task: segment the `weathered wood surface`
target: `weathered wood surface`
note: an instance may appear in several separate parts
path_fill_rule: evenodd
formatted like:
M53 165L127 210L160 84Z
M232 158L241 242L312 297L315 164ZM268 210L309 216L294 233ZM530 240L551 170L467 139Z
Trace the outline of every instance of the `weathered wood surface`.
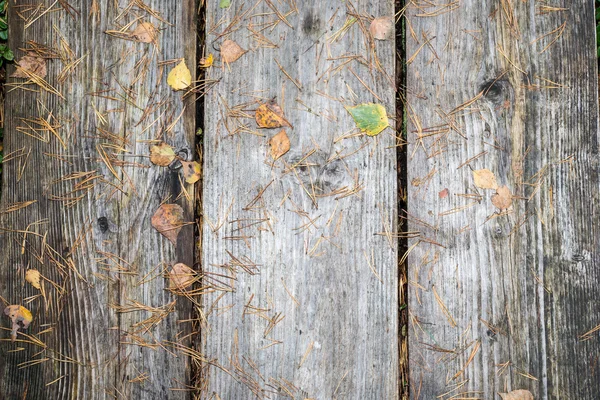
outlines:
M232 39L249 52L228 66L208 72L211 79L222 79L206 97L204 178L203 269L206 283L215 290L203 299L207 324L203 330L204 352L209 361L206 397L226 399L273 398L323 399L340 398L391 399L398 397L397 290L397 239L380 234L396 230L397 211L395 134L390 128L374 139L357 133L354 122L343 106L366 102L383 103L389 115L394 116L394 40L373 43L382 68L378 70L361 24L368 29L369 19L363 18L334 40L352 11L367 15L393 15L393 1L355 1L355 11L347 10L347 3L310 0L299 2L240 1L225 11L210 1L207 11L207 49L218 48L225 39ZM291 150L273 164L266 141L282 129L258 129L253 117L255 108L272 98L280 105L293 128L284 128L291 141ZM276 46L272 47L250 31L260 32ZM274 8L288 21L279 21ZM281 69L299 84L294 84Z
M165 265L178 261L193 264L193 226L187 225L180 234L177 249L151 227L150 218L163 200L182 204L187 222L193 219L193 190L188 186L190 201L180 197L182 189L177 173L150 164L147 158L149 141L160 138L178 148L194 149L194 108L193 95L185 107L181 92L175 93L166 85L166 74L173 64L159 65L162 61L185 57L189 66L195 65L195 5L193 1L153 0L144 2L114 1L72 1L73 10L65 11L58 2L45 1L41 9L11 2L10 47L14 49L32 48L30 40L51 49L56 58L49 60L47 82L63 95L56 95L33 85L19 86L25 79L8 78L6 103L5 160L2 187L0 294L8 303L25 305L33 312L34 322L16 344L10 343L10 333L3 330L0 351L0 399L46 399L187 398L186 385L189 373L188 358L173 348L172 342L182 342L190 327L190 306L166 290ZM117 30L136 20L148 21L161 29L155 45L121 39L105 31ZM44 277L45 299L23 278L27 268L38 269ZM36 201L20 211L6 212L8 204ZM44 120L54 127L54 134L42 126ZM31 338L38 338L44 345L33 345ZM17 59L25 54L17 50ZM16 69L8 66L9 75ZM170 304L177 301L172 313Z
M529 389L536 399L596 399L600 397L600 370L597 365L600 346L596 335L581 336L600 323L600 256L598 252L598 199L600 180L598 172L598 108L593 1L563 2L511 1L468 0L433 6L431 2L414 1L408 9L407 55L409 168L409 231L420 231L421 239L412 239L409 261L410 299L410 365L412 398L431 399L441 395L489 399L499 398L498 393L518 389ZM471 169L491 169L500 185L506 185L516 197L509 211L499 216L490 199L494 191L475 187Z

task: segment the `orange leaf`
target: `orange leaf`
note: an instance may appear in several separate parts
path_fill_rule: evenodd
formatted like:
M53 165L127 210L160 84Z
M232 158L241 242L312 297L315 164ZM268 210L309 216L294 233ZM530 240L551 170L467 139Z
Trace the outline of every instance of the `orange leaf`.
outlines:
M270 152L273 159L276 160L282 156L289 151L290 147L290 141L284 129L280 131L280 132L271 138L268 142L270 148Z
M265 103L260 105L257 109L255 113L255 119L259 127L264 128L276 128L285 126L292 127L290 123L284 117L282 109L275 103Z
M183 225L183 210L178 204L162 204L152 217L151 222L153 227L175 245L177 244L177 237Z

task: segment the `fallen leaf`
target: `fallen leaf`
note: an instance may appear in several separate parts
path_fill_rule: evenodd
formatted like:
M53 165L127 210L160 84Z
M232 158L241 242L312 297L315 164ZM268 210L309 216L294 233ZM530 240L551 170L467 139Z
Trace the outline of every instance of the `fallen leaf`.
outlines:
M271 138L268 142L270 148L270 152L273 159L276 160L282 156L289 151L290 147L290 141L284 129L280 131L280 132Z
M201 177L201 167L199 163L195 161L191 162L181 161L183 174L184 178L187 183L192 184L196 183Z
M150 148L150 159L153 164L161 166L167 166L176 158L176 154L171 146L161 141L158 145L152 145Z
M285 126L292 127L290 123L284 117L282 109L276 104L271 102L262 104L258 107L255 113L255 119L259 127L264 128L276 128Z
M234 62L239 59L242 55L248 52L242 48L235 42L228 39L223 42L220 49L222 58L225 63L230 63Z
M185 63L185 60L182 60L179 64L172 69L168 75L167 82L173 90L181 90L185 89L191 85L192 80L191 73Z
M183 210L178 204L162 204L152 217L151 222L153 227L175 245L177 244L177 237L183 225Z
M228 8L231 6L231 0L220 0L219 5L219 7L223 9Z
M385 108L379 104L369 103L365 103L352 107L345 107L347 111L351 114L358 128L369 136L376 136L387 127L389 126L389 122L387 116Z
M157 36L157 29L149 22L140 22L136 27L131 33L133 39L139 42L150 43L154 42Z
M17 336L17 332L21 327L22 324L22 329L27 329L29 325L32 321L33 317L30 311L24 307L19 305L10 305L5 308L4 313L11 319L12 323L11 337L11 341L15 341Z
M170 286L172 288L184 289L188 287L193 284L196 275L195 271L188 266L183 263L178 263L174 265L169 273L169 278L171 283Z
M395 27L393 17L387 16L375 18L371 23L369 29L370 32L373 37L378 40L387 40L393 37L394 29Z
M199 66L203 68L208 68L212 66L214 62L214 58L212 54L207 55L209 56L203 57L201 58L199 62Z
M33 74L38 76L42 78L46 77L47 73L47 63L45 59L37 56L33 53L29 53L21 58L17 63L19 67L12 75L12 77L17 78L28 78L31 76L28 74Z
M513 197L509 189L506 185L502 185L496 189L496 193L491 197L492 204L502 211L503 210L507 209L512 205L512 201Z
M472 170L475 186L484 189L497 189L498 187L494 173L487 169L482 169L478 170Z
M42 289L41 288L40 280L41 276L40 272L34 269L30 269L26 271L25 278L27 282L28 282L34 287L38 289Z
M439 198L441 199L446 198L449 194L449 190L450 189L447 188L443 189L443 190L439 192Z
M527 390L515 390L508 393L499 393L500 397L504 400L534 400L534 398L531 392Z

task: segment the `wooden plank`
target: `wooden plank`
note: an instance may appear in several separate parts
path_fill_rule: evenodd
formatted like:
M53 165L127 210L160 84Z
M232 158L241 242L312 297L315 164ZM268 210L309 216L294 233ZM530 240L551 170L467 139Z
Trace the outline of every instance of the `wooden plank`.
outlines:
M219 9L217 2L207 3L207 47L219 48L226 39L233 40L249 52L233 63L209 71L209 78L221 80L206 97L204 185L203 263L204 281L213 291L204 298L204 312L208 322L203 330L204 351L208 360L207 397L230 399L277 397L310 398L394 398L398 397L397 290L397 239L380 233L396 231L397 208L395 135L390 128L374 138L356 134L355 123L342 106L365 102L379 102L394 116L394 40L369 43L362 29L368 29L369 20L365 16L343 28L351 13L380 16L394 14L393 1L355 1L355 11L349 3L310 1L296 2L240 2L227 9ZM259 104L274 98L293 127L284 129L292 143L290 151L273 164L266 142L282 129L258 129L253 115ZM378 71L371 48L372 43L382 66Z
M188 383L188 357L175 350L172 343L184 343L189 327L190 304L165 290L169 283L163 272L165 265L178 261L193 264L193 228L188 225L180 233L177 249L152 228L149 220L162 201L177 202L185 209L185 221L193 221L193 190L186 184L190 199L178 198L182 190L177 172L152 165L148 159L150 140L163 139L177 149L188 148L190 155L194 146L194 96L183 102L181 92L173 92L166 84L167 71L175 64L162 64L167 60L184 57L193 71L195 62L195 1L153 0L144 2L114 1L85 1L72 3L72 9L61 7L68 2L42 2L41 8L16 5L10 9L10 44L13 49L33 48L32 41L51 50L56 57L48 61L47 83L57 90L54 94L33 85L22 86L23 79L9 78L6 102L5 158L2 193L0 281L0 296L10 304L24 304L33 312L34 322L25 333L45 343L36 346L22 334L18 343L9 342L9 333L3 333L0 348L0 398L56 399L63 398L188 398L188 391L176 391ZM122 39L113 31L133 29L143 19L161 30L154 45ZM25 269L37 269L44 277L45 298L24 280ZM6 213L8 204L36 201L27 208ZM54 127L55 134L43 127L44 121ZM26 54L19 49L17 59Z
M490 1L468 0L436 5L423 1L412 2L407 14L408 100L409 179L409 231L420 231L420 238L410 240L412 247L409 258L411 398L431 399L443 394L492 399L500 392L519 389L531 390L535 399L595 399L600 397L600 373L596 365L600 347L596 335L581 336L600 323L600 259L596 224L599 214L597 203L600 180L598 173L598 105L593 2L548 3L528 1ZM491 200L495 190L476 188L472 170L489 169L495 176L499 185L506 185L514 196L510 210L500 215Z

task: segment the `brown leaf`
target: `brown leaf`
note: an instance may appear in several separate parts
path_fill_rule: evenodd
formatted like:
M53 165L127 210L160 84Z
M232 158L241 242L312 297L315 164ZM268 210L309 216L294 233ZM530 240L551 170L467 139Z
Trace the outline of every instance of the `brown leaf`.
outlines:
M288 152L290 148L290 141L284 129L280 131L280 132L271 138L268 142L270 148L270 152L273 159L276 160Z
M30 311L24 307L19 305L10 305L5 308L4 313L10 318L12 322L11 339L12 341L16 340L17 332L21 327L22 324L22 329L27 329L29 325L33 319L32 315Z
M38 289L42 289L41 288L40 280L41 276L40 272L34 269L30 269L26 271L25 278L27 282L28 282L34 287Z
M446 198L449 194L449 190L450 189L446 188L441 191L440 190L439 195L438 193L440 199Z
M184 289L192 285L195 279L196 274L194 270L188 266L182 263L178 263L174 265L169 273L170 283L171 281L170 287L173 288Z
M153 227L175 245L177 244L177 237L182 227L184 221L183 218L183 210L178 204L162 204L152 217L151 222Z
M46 77L47 73L47 63L45 59L37 56L33 53L29 53L20 59L17 63L19 67L12 75L12 77L17 78L27 78L31 77L26 73L34 74L42 78Z
M223 43L220 48L222 60L226 63L230 63L234 62L240 58L244 54L247 52L235 42L231 40L227 39Z
M472 170L475 186L484 189L495 189L498 187L494 173L487 169L482 169L478 170Z
M151 43L155 41L157 36L157 29L149 22L140 22L136 27L131 33L133 39L139 42L147 43Z
M393 37L393 35L395 28L394 21L393 17L387 16L376 18L371 22L369 29L370 32L373 37L378 40L387 40Z
M276 128L285 126L292 127L290 123L284 117L282 109L275 103L265 103L260 105L257 109L255 113L255 119L259 127L264 128Z
M167 166L175 159L176 155L172 147L164 142L162 142L157 145L150 146L150 161L156 165L163 166Z
M504 400L534 400L534 398L531 392L527 390L515 390L508 393L499 393L500 397Z
M181 161L183 174L184 178L187 183L192 184L196 183L201 177L201 167L199 163L195 161L191 162Z
M496 194L493 195L491 199L493 205L497 207L501 211L507 209L512 205L512 201L513 197L509 189L506 185L502 185L496 189Z

